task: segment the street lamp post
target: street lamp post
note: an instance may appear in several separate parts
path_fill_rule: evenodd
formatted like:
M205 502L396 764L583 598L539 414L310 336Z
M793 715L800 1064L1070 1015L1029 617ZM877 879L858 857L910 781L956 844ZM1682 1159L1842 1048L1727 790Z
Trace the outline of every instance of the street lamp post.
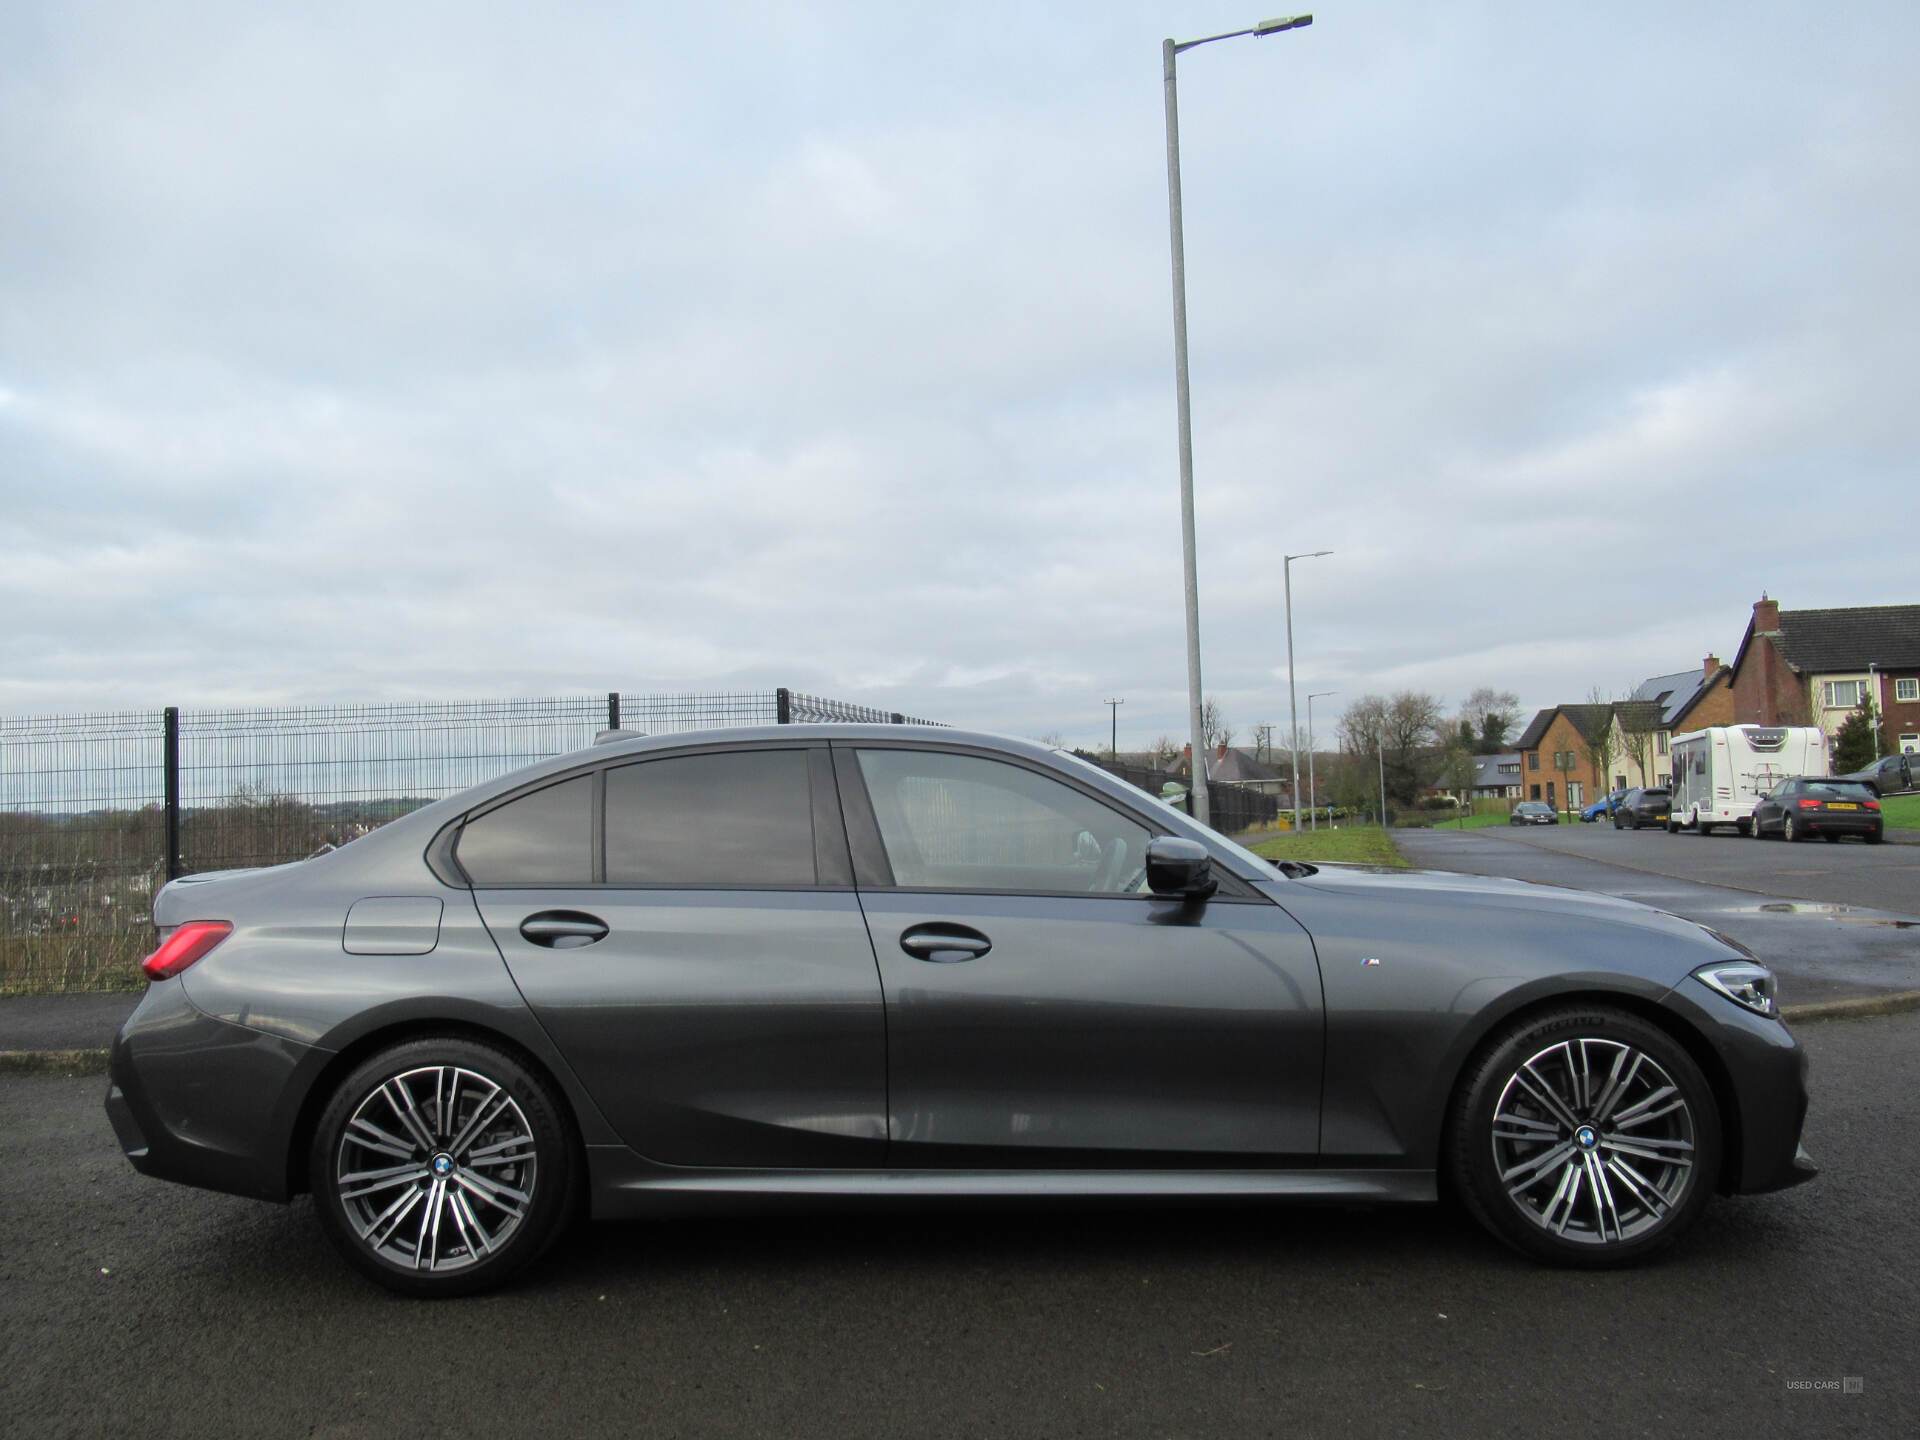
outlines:
M1205 767L1198 612L1184 250L1178 135L1176 57L1182 52L1213 41L1252 35L1259 37L1312 24L1312 15L1265 20L1250 28L1186 42L1163 41L1163 72L1166 123L1179 462L1180 466L1186 634L1191 743L1194 760L1191 791L1194 818L1208 824L1210 811Z
M1288 659L1293 801L1293 828L1296 833L1299 827L1300 813L1298 794L1298 750L1297 707L1295 703L1294 649L1291 614L1290 565L1294 558L1316 558L1334 553L1329 550L1322 551L1283 556Z
M1307 698L1307 705L1309 717L1308 747L1309 751L1309 779L1310 815L1313 829L1317 830L1317 786L1314 776L1315 742L1314 737L1315 733L1312 716L1312 704L1315 699L1333 695L1340 692L1311 692Z

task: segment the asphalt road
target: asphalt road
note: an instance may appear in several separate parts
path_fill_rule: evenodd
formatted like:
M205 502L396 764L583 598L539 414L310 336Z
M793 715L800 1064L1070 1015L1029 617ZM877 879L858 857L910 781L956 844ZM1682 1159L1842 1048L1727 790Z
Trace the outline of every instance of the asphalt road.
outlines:
M1753 948L1779 975L1783 1003L1800 1004L1873 993L1920 989L1920 846L1801 844L1613 830L1610 825L1396 831L1394 839L1410 862L1419 867L1502 876L1612 894L1667 909L1725 932Z
M513 1289L474 1301L429 1303L389 1298L337 1263L307 1212L146 1181L121 1160L101 1113L99 1078L0 1077L0 1427L17 1436L395 1435L1098 1436L1376 1435L1433 1427L1475 1436L1912 1434L1920 1431L1919 1215L1907 1153L1920 1127L1920 1014L1805 1026L1816 1094L1806 1142L1826 1173L1793 1192L1719 1201L1679 1253L1632 1272L1585 1274L1535 1268L1446 1211L1275 1208L951 1213L586 1227Z
M1616 830L1607 822L1584 824L1576 822L1542 827L1495 827L1489 830L1451 833L1490 835L1581 858L1641 868L1698 883L1751 890L1760 893L1885 910L1920 919L1920 846L1901 844L1868 845L1861 841L1787 843L1775 838L1758 840L1721 829L1704 838L1688 830L1669 835L1664 829Z

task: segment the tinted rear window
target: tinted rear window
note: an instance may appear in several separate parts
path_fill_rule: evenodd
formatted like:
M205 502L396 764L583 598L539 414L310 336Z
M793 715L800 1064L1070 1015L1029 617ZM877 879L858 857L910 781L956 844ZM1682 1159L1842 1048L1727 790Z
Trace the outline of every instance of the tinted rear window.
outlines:
M778 888L815 885L816 873L807 752L799 749L718 753L641 762L609 770L606 794L606 879L612 885Z
M1804 782L1804 793L1814 798L1851 800L1856 801L1877 798L1876 792L1864 782L1811 780Z
M523 796L466 823L456 850L459 863L476 885L497 886L562 884L589 884L592 880L592 776L581 776Z

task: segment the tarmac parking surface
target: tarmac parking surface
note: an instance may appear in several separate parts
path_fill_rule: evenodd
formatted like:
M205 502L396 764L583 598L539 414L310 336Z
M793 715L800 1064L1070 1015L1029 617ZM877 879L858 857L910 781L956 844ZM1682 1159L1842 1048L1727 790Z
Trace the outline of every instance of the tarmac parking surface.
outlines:
M1710 926L1749 945L1779 976L1782 1002L1790 1005L1920 989L1920 846L1761 842L1730 835L1706 837L1575 824L1552 827L1394 831L1395 842L1412 865L1566 886L1638 900Z
M957 1210L580 1227L547 1261L504 1292L464 1302L402 1301L372 1287L334 1258L303 1203L276 1207L140 1178L120 1156L100 1109L101 1077L0 1076L0 1429L22 1436L392 1435L1139 1436L1390 1434L1431 1427L1472 1435L1888 1435L1920 1432L1919 1216L1906 1151L1920 1127L1920 1014L1804 1026L1815 1088L1806 1141L1824 1174L1791 1192L1718 1201L1680 1249L1637 1270L1589 1273L1544 1269L1511 1255L1449 1209L1338 1208Z

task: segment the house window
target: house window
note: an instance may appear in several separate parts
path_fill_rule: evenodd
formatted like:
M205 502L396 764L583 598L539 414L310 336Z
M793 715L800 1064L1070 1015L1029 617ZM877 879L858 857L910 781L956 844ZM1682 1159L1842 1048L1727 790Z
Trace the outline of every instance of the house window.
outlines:
M1665 756L1670 752L1668 744L1669 738L1668 732L1660 731L1655 735L1656 755Z
M1530 793L1529 798L1534 801L1539 801L1541 798L1541 787L1537 784L1530 785Z
M1583 788L1580 782L1570 782L1568 786L1568 802L1570 807L1577 808L1583 804Z
M1861 703L1864 682L1856 680L1825 682L1823 683L1824 708L1851 710Z
M1622 791L1627 788L1626 777L1623 773L1615 776L1614 787L1615 791Z
M1528 753L1528 769L1536 772L1539 768L1539 753L1536 751ZM1536 793L1533 798L1539 799L1536 786Z
M1898 678L1895 682L1895 698L1897 702L1911 702L1920 701L1920 678Z

